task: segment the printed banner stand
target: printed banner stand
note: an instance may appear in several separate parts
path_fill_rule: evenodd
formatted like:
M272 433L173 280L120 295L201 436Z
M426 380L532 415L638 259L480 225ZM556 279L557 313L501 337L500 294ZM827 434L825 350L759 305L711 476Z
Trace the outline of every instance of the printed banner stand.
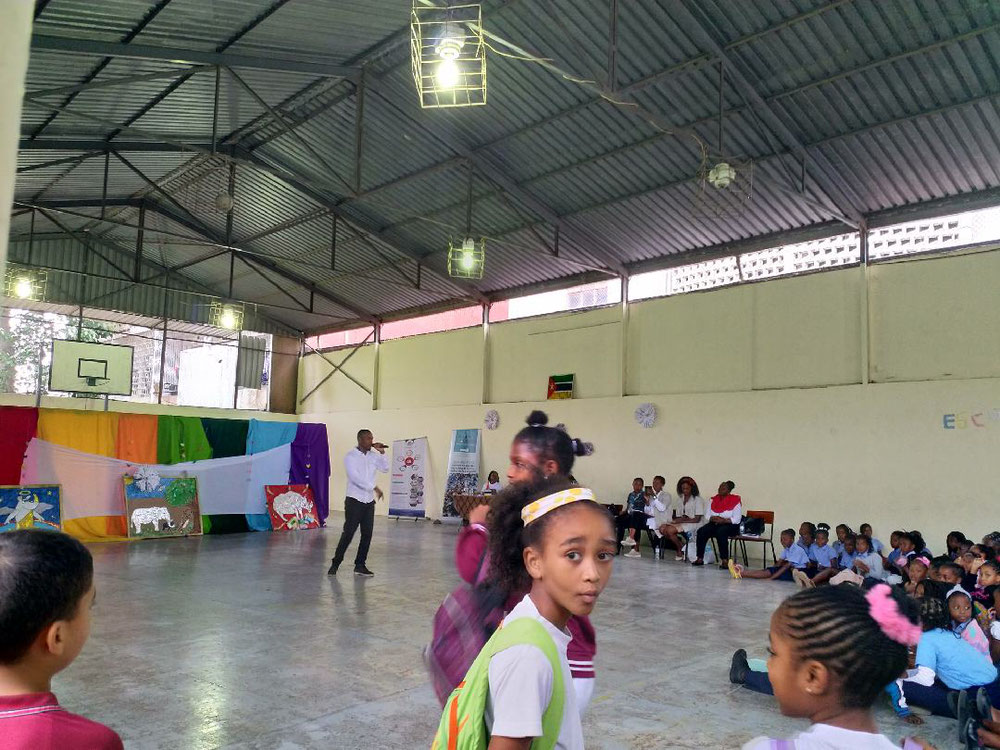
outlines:
M388 516L397 518L404 517L416 520L425 517L425 499L430 496L427 485L427 437L420 437L411 439L394 441L392 445L391 479Z
M449 456L447 477L442 512L442 520L457 520L461 517L454 503L454 496L459 495L475 495L479 488L481 440L481 429L475 429L457 429L453 431Z

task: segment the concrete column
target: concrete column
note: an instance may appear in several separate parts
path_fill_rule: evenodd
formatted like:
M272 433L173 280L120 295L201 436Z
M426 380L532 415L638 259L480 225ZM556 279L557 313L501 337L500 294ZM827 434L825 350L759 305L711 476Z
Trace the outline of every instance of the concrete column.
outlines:
M4 0L0 5L0 279L4 278L10 228L10 216L15 184L17 147L20 131L20 120L28 61L34 3L29 0Z

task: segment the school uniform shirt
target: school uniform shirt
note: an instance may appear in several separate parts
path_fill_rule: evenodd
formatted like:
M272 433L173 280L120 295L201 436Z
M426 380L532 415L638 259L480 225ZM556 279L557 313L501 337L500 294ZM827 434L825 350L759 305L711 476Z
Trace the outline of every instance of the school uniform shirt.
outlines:
M950 689L960 690L992 683L998 676L997 669L986 655L979 652L959 635L951 631L938 628L923 633L917 647L915 663L917 667L925 667L933 671L937 677Z
M811 546L810 558L817 564L818 569L831 568L839 556L830 544L826 544L821 547L815 544Z
M780 560L787 562L794 568L799 569L805 569L809 562L809 558L805 550L797 544L793 544L783 550L780 556Z
M858 556L857 552L849 553L843 550L842 550L839 556L838 563L838 567L845 569L851 569L854 561Z
M874 552L881 555L884 548L884 546L882 542L876 538L872 537L871 540L871 547Z
M901 551L897 548L894 548L888 555L886 559L890 565L899 567L897 562L901 555Z
M347 480L346 496L365 504L374 502L374 491L377 473L386 473L390 470L388 456L372 449L365 453L355 447L345 456L344 463Z
M492 657L489 666L489 691L485 714L486 725L491 736L518 738L542 736L542 717L551 700L554 684L552 666L547 657L534 645L523 644L508 648ZM541 615L527 594L505 619L506 624L525 617L541 622L556 645L563 676L565 699L562 722L555 750L583 750L584 746L582 726L567 658L567 647L571 638L569 632L560 630Z
M836 540L829 543L829 546L833 548L836 552L838 556L843 552L844 547L843 543L838 540Z
M810 729L797 735L787 742L794 743L795 750L831 750L843 748L851 748L851 750L898 750L898 746L883 735L850 730L823 724L813 724ZM743 750L769 750L775 747L774 740L760 736L743 745Z
M5 750L65 750L72 748L91 750L123 750L123 744L119 736L108 727L67 711L60 706L54 694L50 692L7 696L0 696L0 743Z
M863 555L859 554L855 556L853 562L861 561L868 566L868 572L862 573L859 569L857 572L861 575L881 581L885 580L887 574L884 569L881 556L873 551L871 551Z

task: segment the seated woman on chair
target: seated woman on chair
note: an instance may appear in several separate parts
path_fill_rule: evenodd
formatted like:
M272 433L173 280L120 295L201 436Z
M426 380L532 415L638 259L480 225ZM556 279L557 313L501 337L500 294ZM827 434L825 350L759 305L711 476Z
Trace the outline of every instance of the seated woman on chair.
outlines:
M676 547L677 554L675 559L679 561L685 559L684 550L687 542L702 526L706 511L705 502L700 496L697 484L691 477L685 476L679 479L676 486L677 496L670 510L672 520L668 523L659 525L658 532ZM687 537L683 540L679 537L682 533Z
M692 564L697 566L704 565L704 552L709 539L714 537L718 547L720 568L727 568L729 561L729 539L739 533L739 525L742 519L742 503L740 495L731 494L736 485L730 479L719 485L718 494L712 498L708 513L708 522L696 532L696 542L697 558Z

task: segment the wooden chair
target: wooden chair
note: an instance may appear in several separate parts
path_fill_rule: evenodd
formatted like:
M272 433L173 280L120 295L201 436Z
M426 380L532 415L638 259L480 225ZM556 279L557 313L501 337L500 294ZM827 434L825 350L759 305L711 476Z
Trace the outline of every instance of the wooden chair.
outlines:
M774 523L774 511L755 511L751 510L746 513L746 518L757 518L763 520L765 524L765 533L759 536L737 535L730 538L730 559L735 559L735 554L737 550L741 551L744 562L744 566L748 566L748 560L746 543L762 543L763 547L763 568L767 568L767 547L770 546L773 563L776 565L776 555L773 543Z

